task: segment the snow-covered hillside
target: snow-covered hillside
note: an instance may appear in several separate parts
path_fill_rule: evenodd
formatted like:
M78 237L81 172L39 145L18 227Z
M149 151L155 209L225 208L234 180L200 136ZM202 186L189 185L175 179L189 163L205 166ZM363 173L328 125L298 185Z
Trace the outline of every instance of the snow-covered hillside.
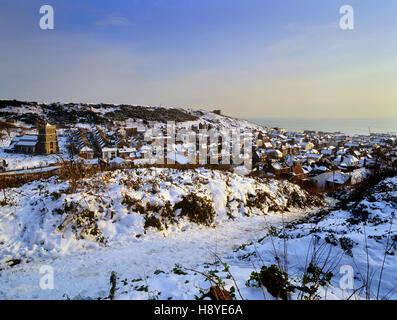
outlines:
M147 265L146 270L153 272L159 268L170 268L176 263L187 264L191 267L199 265L211 258L211 252L225 253L237 247L244 241L255 239L264 229L267 223L263 217L268 217L274 223L281 223L283 211L288 219L295 219L325 203L321 198L311 196L292 183L270 180L262 180L241 176L231 172L203 169L178 171L170 169L151 169L144 168L101 173L94 177L79 181L76 186L55 177L26 184L22 188L6 189L1 197L0 236L0 253L2 274L0 296L9 298L30 297L62 298L64 293L70 296L103 297L103 287L107 287L109 268L116 271L125 270L127 276L139 276L143 270L138 265ZM59 278L70 276L68 281L60 283L55 293L40 290L35 276L26 280L25 274L41 276L36 272L42 264L54 266ZM86 277L82 283L74 272L80 263L87 265L88 271L97 268L96 277L107 278L98 286L99 278ZM102 267L90 264L97 259L101 261ZM84 284L91 289L85 292L80 286ZM25 289L19 286L33 286Z
M122 125L127 126L137 122L146 123L150 122L157 123L165 123L168 121L174 121L184 127L199 123L208 124L222 128L247 128L252 130L261 127L248 121L230 117L206 110L174 107L161 107L107 104L63 103L44 103L10 100L11 101L0 100L0 121L12 121L16 127L30 127L39 123L43 123L48 122L59 127L95 125L118 128Z
M107 298L109 294L109 278L112 272L116 273L116 299L193 299L202 297L214 284L208 281L208 277L229 291L238 299L275 299L273 289L261 286L259 281L270 271L277 275L289 274L284 286L292 299L313 298L330 299L395 298L397 233L393 218L397 208L397 178L389 178L362 193L339 192L339 201L329 200L327 207L321 198L311 196L297 186L284 181L260 180L225 171L202 169L180 171L169 169L142 168L101 173L73 184L56 178L29 183L20 188L6 189L1 199L0 230L1 256L0 298L88 299ZM43 290L39 287L41 266L50 266L54 269L55 285L53 290ZM342 287L347 270L352 270L353 288Z
M397 209L397 178L388 178L361 195L356 193L354 197L348 192L343 195L341 201L331 210L321 210L312 215L282 225L278 224L268 225L261 239L243 244L237 249L220 258L215 258L202 265L196 270L185 269L178 265L164 272L157 271L145 279L125 279L120 286L119 295L120 299L177 298L188 298L201 297L211 284L205 277L209 276L223 287L234 293L236 298L253 299L275 299L268 280L267 286L260 283L260 278L266 284L265 275L286 280L281 288L293 299L396 299L397 269L397 228L394 220ZM352 277L348 280L350 270ZM288 275L284 279L283 272Z
M159 232L165 236L171 233L184 231L201 225L211 227L244 219L251 215L262 215L269 212L278 213L290 210L323 206L323 201L318 197L311 196L295 185L285 182L258 180L237 175L233 173L203 169L180 171L169 169L141 169L107 172L92 178L79 181L76 187L54 177L47 181L36 181L25 185L21 188L5 190L5 195L9 202L2 207L0 239L3 245L0 250L3 265L9 260L70 253L78 249L93 247L110 246L117 243L126 243L144 236L149 232Z

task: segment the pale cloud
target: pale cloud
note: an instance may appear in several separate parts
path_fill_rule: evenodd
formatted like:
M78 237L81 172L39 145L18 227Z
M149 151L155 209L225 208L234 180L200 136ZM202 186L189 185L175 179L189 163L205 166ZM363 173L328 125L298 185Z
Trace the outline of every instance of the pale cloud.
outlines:
M312 49L315 44L315 41L327 42L330 38L332 34L339 31L337 23L331 22L333 23L329 23L318 25L305 25L293 24L291 23L284 26L284 30L295 33L293 35L279 40L265 47L265 52L278 55L281 54L291 54L299 52L306 50L308 53Z
M309 25L305 25L294 23L289 23L284 26L285 31L290 31L302 34L302 33L309 34L321 32L326 32L334 30L339 30L338 20L322 24Z
M266 47L265 46L265 51L272 54L286 54L293 53L304 50L306 47L306 45L299 36L294 38L291 38L287 40L283 40L270 45Z
M94 24L100 27L113 26L131 26L132 24L132 22L128 19L122 16L111 14L113 15L108 15L108 16L104 18L94 22Z

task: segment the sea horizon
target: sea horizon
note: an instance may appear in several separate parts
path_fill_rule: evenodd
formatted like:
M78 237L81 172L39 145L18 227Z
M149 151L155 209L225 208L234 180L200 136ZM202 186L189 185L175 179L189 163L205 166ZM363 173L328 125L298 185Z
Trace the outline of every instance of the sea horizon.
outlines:
M269 117L265 118L259 117L261 118L245 118L247 120L260 125L268 127L277 127L285 129L289 131L303 132L303 131L308 130L328 132L338 132L350 134L388 133L397 134L397 119L392 118L352 119L345 118L341 119L335 118L297 118Z

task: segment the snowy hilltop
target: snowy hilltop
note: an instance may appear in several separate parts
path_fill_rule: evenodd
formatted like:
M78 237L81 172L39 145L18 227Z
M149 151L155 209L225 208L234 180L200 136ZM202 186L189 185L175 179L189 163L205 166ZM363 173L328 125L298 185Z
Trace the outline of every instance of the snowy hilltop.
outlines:
M115 104L95 103L91 104L83 103L45 103L11 100L0 100L0 119L6 120L20 126L30 127L42 123L50 123L59 127L72 127L77 124L90 126L95 125L102 127L118 127L131 125L131 121L147 124L150 123L165 123L168 121L173 121L187 126L200 123L212 125L225 128L237 127L242 128L258 129L262 127L248 121L222 115L220 110L206 111L208 110L175 107L153 106L141 106L122 104Z

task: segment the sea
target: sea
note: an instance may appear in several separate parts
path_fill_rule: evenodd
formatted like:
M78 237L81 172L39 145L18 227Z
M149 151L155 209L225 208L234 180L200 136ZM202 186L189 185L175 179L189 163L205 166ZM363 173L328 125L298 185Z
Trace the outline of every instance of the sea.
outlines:
M277 127L286 129L287 131L302 132L306 130L329 132L339 132L347 134L389 133L397 136L397 118L377 119L322 119L300 118L246 118L250 121L266 127Z

